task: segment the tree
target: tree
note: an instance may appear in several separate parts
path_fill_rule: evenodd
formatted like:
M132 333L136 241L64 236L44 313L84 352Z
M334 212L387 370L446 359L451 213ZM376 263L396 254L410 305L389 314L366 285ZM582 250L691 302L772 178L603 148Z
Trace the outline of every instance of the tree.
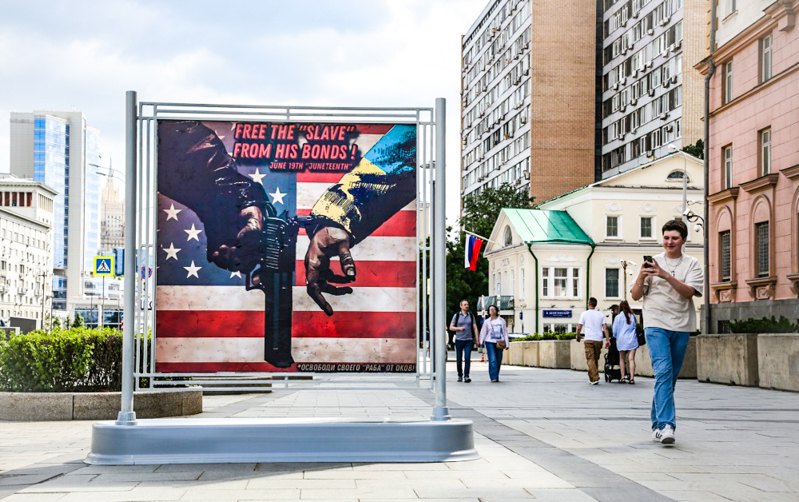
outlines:
M461 228L475 234L488 238L502 208L531 208L534 199L526 192L519 191L506 182L497 188L487 188L481 192L468 195L464 200L462 217L460 218ZM465 232L459 232L456 239L447 243L447 287L447 311L450 316L459 309L460 299L468 299L474 312L477 298L489 292L488 275L488 261L481 256L478 260L477 271L470 271L464 267L465 241Z
M693 145L688 145L683 148L683 151L691 155L700 159L704 159L704 143L702 139L700 139Z
M73 321L71 327L73 328L77 328L84 327L85 325L84 319L81 314L77 313L76 313Z

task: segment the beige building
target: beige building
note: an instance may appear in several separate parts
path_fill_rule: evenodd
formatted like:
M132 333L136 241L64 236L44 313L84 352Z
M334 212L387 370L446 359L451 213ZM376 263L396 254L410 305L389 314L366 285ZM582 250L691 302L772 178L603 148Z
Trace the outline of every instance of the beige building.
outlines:
M679 152L613 177L586 186L545 202L536 209L503 209L494 227L485 254L489 262L489 295L512 296L513 309L503 312L515 332L572 332L590 296L596 297L603 311L626 298L635 310L641 305L631 300L628 292L645 255L662 253L660 228L667 220L682 217L684 200L694 214L703 214L703 166L701 160ZM702 225L689 222L689 234L685 253L703 262ZM683 191L683 174L686 170L689 175ZM696 304L698 310L702 302Z
M466 195L507 183L527 191L539 201L594 181L596 177L594 166L596 120L595 93L597 12L582 0L491 0L462 38L462 105L461 194ZM570 22L552 22L556 19L568 19Z
M7 322L11 316L36 320L39 326L51 313L53 270L51 236L55 191L40 183L11 176L0 177L0 318Z
M100 248L103 253L109 253L116 248L124 248L124 220L125 212L123 191L123 185L121 181L112 176L107 178L101 196L101 215Z

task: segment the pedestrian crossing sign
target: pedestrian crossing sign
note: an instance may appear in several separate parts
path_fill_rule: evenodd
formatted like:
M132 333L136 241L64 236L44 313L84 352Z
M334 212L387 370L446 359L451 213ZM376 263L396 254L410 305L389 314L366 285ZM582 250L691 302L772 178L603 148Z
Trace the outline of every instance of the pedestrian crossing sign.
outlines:
M94 256L94 276L103 276L114 277L114 256Z

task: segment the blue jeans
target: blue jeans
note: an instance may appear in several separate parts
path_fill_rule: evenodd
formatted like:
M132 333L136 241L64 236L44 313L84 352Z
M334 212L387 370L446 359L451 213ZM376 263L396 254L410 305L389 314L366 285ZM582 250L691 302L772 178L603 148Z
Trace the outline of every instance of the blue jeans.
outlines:
M489 368L488 368L490 380L499 380L499 373L503 354L503 350L496 349L496 343L486 342L484 344L488 360Z
M473 339L461 340L455 339L456 362L457 372L459 378L464 376L468 378L470 375L470 362L473 343ZM463 366L463 359L465 355L465 369Z
M676 429L676 416L674 400L674 391L684 358L689 339L689 333L668 330L661 328L646 328L645 333L655 379L653 400L651 410L652 430L659 429L669 424Z

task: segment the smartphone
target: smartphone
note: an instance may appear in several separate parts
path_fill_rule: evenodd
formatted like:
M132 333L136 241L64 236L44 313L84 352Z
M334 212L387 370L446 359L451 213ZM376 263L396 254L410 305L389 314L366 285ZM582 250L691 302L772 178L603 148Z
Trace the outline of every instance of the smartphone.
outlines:
M652 256L648 255L644 255L643 258L644 262L643 266L645 267L643 268L652 268L652 265L651 265L646 262L654 262Z

